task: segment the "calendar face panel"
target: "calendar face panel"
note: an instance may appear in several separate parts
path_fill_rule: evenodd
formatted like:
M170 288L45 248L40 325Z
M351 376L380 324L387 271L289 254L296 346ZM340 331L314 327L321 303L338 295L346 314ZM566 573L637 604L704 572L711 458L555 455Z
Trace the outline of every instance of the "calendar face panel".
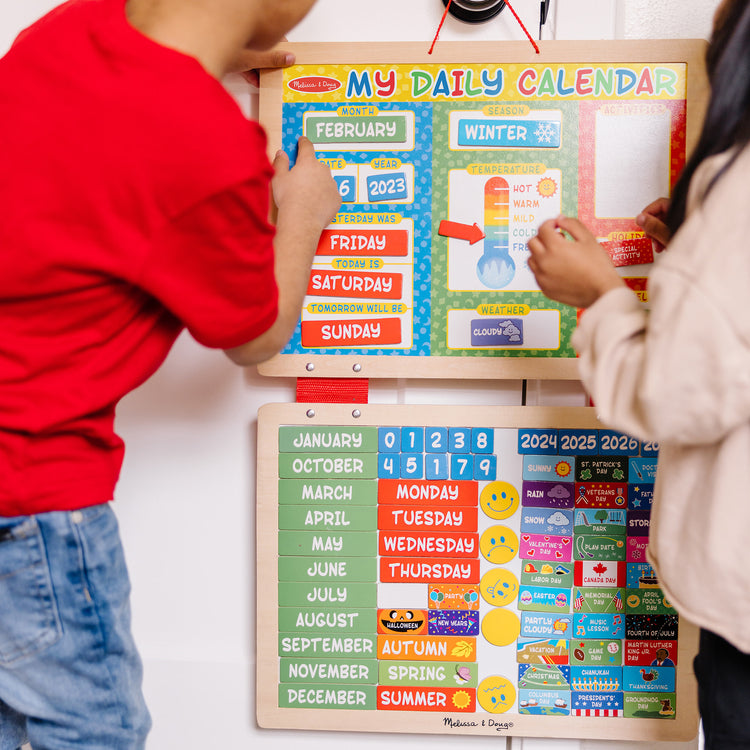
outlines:
M317 157L331 169L343 206L320 238L299 323L281 357L260 369L269 374L304 375L308 363L343 376L351 374L351 356L367 377L442 377L446 367L464 377L575 378L575 352L570 341L578 323L575 309L546 298L528 267L528 243L542 223L563 214L580 218L603 245L620 273L639 298L647 299L647 277L655 256L650 242L634 219L656 196L669 195L682 169L700 110L703 43L628 42L546 43L538 56L527 44L441 45L439 57L427 56L419 46L300 46L296 65L268 76L273 85L261 86L261 118L274 146L294 156L301 135L313 142Z

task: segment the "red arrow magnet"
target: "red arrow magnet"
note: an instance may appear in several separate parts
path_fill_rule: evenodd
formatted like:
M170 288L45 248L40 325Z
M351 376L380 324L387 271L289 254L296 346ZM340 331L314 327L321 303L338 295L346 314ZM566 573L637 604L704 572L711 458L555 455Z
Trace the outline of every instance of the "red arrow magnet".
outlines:
M444 220L439 224L438 235L456 239L467 240L472 245L481 240L486 236L476 223L472 225L465 224Z

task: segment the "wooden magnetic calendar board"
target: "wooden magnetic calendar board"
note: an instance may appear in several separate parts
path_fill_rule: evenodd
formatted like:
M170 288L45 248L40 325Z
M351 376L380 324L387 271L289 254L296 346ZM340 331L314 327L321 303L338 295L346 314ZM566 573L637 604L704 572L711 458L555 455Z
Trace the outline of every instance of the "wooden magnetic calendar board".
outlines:
M696 628L677 616L645 558L658 448L603 428L590 408L423 406L273 404L260 408L258 441L257 714L261 727L281 728L646 740L689 740L697 734L698 714L692 660L697 644Z
M259 370L262 374L306 377L577 378L571 337L576 325L576 310L544 298L527 266L527 242L542 221L562 213L579 216L604 243L634 292L645 299L648 269L653 260L651 245L633 219L653 199L670 193L702 120L706 89L703 62L705 41L659 41L543 42L539 56L524 42L439 43L431 57L425 44L292 44L298 65L262 76L260 117L269 134L271 155L281 146L292 155L301 134L312 139L319 157L330 166L343 200L342 209L321 238L300 322L287 348Z

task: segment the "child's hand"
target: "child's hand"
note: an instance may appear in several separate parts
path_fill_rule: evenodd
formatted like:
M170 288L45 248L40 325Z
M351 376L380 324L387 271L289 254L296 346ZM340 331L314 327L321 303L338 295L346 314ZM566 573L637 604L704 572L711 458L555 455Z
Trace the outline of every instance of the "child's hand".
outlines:
M671 234L665 222L670 204L670 200L666 198L659 198L644 208L635 221L643 229L645 233L652 241L654 252L659 252L663 251L671 239Z
M299 139L297 159L294 167L290 169L288 156L282 151L278 152L273 164L275 173L272 183L274 199L280 213L289 211L295 215L298 221L309 220L318 232L328 225L335 216L341 206L341 200L336 183L331 174L330 169L316 158L314 147L311 141L304 136Z
M580 308L588 307L607 291L623 285L623 281L615 269L608 254L599 244L592 233L578 219L562 217L546 221L540 227L536 236L529 241L528 246L531 253L528 264L544 294L554 300ZM569 240L560 230L567 232L573 239Z
M261 51L250 49L244 49L232 65L230 72L241 73L248 83L257 88L259 84L259 69L282 68L294 65L295 57L292 53L277 49L266 51Z

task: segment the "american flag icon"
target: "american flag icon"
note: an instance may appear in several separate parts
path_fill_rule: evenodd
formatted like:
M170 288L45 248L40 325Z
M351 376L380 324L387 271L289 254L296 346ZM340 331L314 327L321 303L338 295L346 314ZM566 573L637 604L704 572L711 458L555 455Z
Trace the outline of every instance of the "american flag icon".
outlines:
M620 612L623 608L623 603L622 599L621 592L618 590L614 598L615 607Z

